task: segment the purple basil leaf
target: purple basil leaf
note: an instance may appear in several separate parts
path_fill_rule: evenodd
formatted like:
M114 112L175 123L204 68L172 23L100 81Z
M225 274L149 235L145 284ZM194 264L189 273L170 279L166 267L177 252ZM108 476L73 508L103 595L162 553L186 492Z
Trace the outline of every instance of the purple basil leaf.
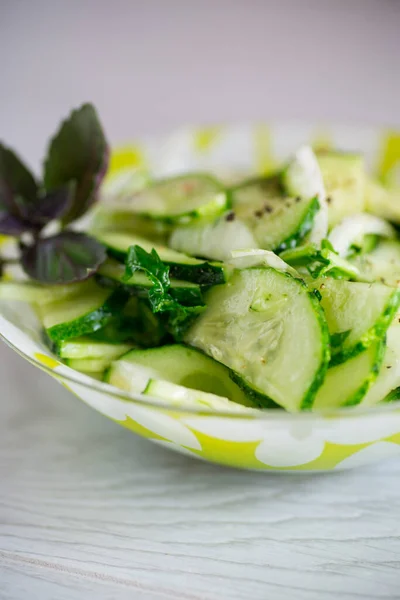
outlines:
M55 236L39 239L35 245L22 247L21 263L25 272L34 280L49 284L62 284L85 280L95 273L106 257L106 250L99 242L83 233L74 232L66 230Z
M29 223L25 222L17 217L2 210L0 205L0 234L19 237L23 233L31 230L31 227Z
M36 181L28 169L13 151L0 144L0 210L6 211L18 218L24 219L26 214L30 206L34 205L37 196L38 188Z
M107 169L109 152L108 145L96 112L93 106L89 104L85 104L73 112L62 124L58 132L51 141L44 167L44 183L47 191L54 190L72 181L76 182L75 194L70 210L65 214L63 219L64 223L69 223L83 215L96 201L98 188Z
M42 226L53 220L62 218L70 208L73 200L74 186L72 185L68 185L46 193L43 197L39 197L30 217L30 221Z

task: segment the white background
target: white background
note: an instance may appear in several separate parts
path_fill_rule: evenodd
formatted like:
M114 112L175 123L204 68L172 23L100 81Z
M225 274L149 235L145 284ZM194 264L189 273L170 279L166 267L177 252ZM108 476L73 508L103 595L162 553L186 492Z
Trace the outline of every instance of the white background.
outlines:
M90 410L55 383L0 346L0 600L60 600L132 598L202 600L232 599L327 600L340 596L344 600L400 597L400 466L395 462L344 474L301 476L248 474L216 468L168 452L138 438ZM0 0L0 139L15 147L37 169L48 137L71 107L89 99L96 104L112 143L190 123L287 117L400 125L400 3L395 0L358 1L248 0L113 0Z

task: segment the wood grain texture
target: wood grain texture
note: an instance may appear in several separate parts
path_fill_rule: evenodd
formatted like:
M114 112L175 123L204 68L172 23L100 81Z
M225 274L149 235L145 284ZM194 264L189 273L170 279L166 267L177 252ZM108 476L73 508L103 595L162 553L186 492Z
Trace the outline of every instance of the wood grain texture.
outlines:
M59 385L2 346L0 350L0 375L3 386L0 408L0 600L40 599L125 598L201 600L264 598L308 600L328 600L339 595L343 600L397 598L400 579L400 465L394 461L356 471L323 475L257 474L219 468L181 456L142 440L91 410Z

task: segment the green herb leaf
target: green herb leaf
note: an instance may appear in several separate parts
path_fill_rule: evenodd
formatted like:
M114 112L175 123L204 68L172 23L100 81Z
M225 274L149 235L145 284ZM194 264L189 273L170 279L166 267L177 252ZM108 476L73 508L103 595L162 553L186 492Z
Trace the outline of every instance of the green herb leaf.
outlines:
M187 331L202 311L203 312L206 308L205 304L200 306L186 307L181 306L179 311L173 312L170 315L167 324L167 329L176 341L182 341Z
M140 270L144 271L154 286L148 291L148 297L151 308L154 313L161 312L169 312L167 328L176 340L181 340L188 327L205 307L204 304L189 307L181 305L176 299L172 297L169 290L170 288L169 267L163 263L154 248L150 253L137 245L129 248L126 260L126 267L124 279L128 281L135 271Z
M149 253L139 246L135 245L129 248L126 261L126 268L124 278L125 281L129 280L135 271L140 270L144 271L149 279L153 284L148 293L149 302L152 308L153 312L161 312L174 309L180 306L178 302L171 297L169 293L170 284L169 271L169 266L164 265L154 248Z
M108 166L108 145L96 112L92 104L85 104L73 112L62 124L58 132L51 141L44 167L44 183L47 191L54 190L75 180L76 185L73 201L69 211L64 215L63 220L66 224L75 220L84 214L96 201L98 189Z
M85 280L95 273L98 268L106 258L105 248L96 240L83 233L64 231L57 235L50 237L36 240L33 245L22 246L21 253L21 263L25 272L34 280L49 284L62 284Z

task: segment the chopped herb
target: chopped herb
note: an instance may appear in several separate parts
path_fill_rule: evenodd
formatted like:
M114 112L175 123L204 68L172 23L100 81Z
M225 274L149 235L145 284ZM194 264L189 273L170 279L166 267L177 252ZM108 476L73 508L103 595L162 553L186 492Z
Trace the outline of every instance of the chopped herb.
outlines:
M152 311L155 313L160 312L169 312L168 328L170 332L177 340L181 340L187 328L204 308L204 304L188 307L181 304L174 298L170 295L170 287L169 266L164 264L154 248L149 253L138 245L134 245L129 248L126 260L124 280L129 280L136 271L144 271L150 281L153 285L148 292L148 297Z

